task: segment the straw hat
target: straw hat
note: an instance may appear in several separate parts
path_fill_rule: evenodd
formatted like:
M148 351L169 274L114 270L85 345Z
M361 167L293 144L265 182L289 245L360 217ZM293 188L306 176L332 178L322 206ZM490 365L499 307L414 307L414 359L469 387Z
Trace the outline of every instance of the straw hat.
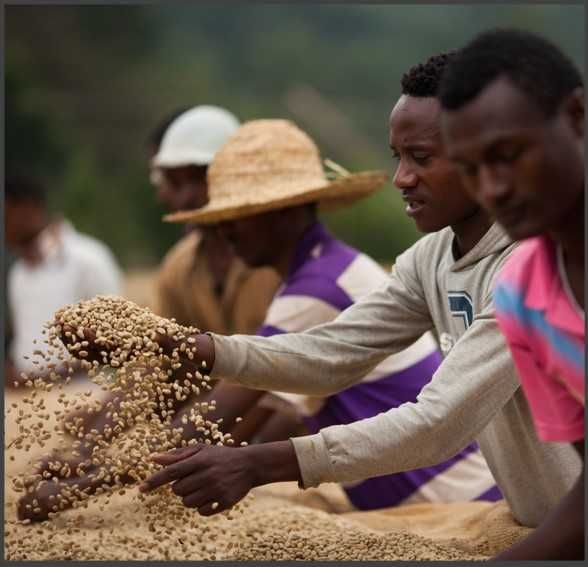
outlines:
M173 213L164 217L165 221L212 224L244 217L272 210L314 202L319 202L320 207L328 210L350 204L371 194L385 183L389 177L382 171L368 171L352 174L332 162L327 162L334 171L336 178L329 180L323 169L318 149L311 138L289 120L253 120L243 124L218 151L208 170L209 203L200 209Z

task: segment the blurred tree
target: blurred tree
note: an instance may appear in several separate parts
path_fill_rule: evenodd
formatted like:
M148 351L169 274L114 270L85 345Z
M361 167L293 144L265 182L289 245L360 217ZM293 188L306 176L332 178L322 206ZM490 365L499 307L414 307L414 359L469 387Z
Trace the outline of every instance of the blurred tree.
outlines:
M172 4L112 6L76 6L10 5L5 8L5 27L7 164L26 156L28 166L43 175L52 176L63 190L64 206L76 224L110 243L125 265L156 262L179 234L180 227L165 225L148 180L144 138L161 117L176 107L207 103L228 107L243 120L264 117L285 117L294 119L317 140L324 154L352 170L393 167L387 156L387 118L399 91L400 77L410 66L437 52L457 47L485 28L500 26L517 26L544 34L561 46L584 69L584 6L536 4L522 5L271 5L255 4L227 6ZM381 260L390 261L418 237L395 191L388 189L352 209L326 216L327 222L336 233ZM320 98L299 97L302 87Z
M28 104L25 94L26 80L10 66L6 69L5 82L5 169L8 174L23 173L42 177L49 181L56 178L61 174L66 163L66 152L63 143L60 139L60 131L58 126L50 116Z

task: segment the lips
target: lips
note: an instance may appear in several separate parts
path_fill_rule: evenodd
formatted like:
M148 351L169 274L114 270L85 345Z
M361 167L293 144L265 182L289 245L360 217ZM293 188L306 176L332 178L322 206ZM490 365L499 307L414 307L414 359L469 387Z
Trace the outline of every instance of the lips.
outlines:
M423 208L426 204L424 201L411 194L403 194L402 197L407 204L405 211L409 216L413 216L419 213Z

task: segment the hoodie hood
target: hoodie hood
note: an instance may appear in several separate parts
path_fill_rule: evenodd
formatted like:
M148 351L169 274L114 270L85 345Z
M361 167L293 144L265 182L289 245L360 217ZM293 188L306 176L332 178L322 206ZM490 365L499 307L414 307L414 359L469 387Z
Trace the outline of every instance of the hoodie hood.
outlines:
M493 254L500 254L506 249L514 244L512 239L506 233L498 223L494 223L477 243L470 251L454 262L450 269L452 272L456 272L475 264L484 258ZM450 228L444 230L449 230L453 233Z

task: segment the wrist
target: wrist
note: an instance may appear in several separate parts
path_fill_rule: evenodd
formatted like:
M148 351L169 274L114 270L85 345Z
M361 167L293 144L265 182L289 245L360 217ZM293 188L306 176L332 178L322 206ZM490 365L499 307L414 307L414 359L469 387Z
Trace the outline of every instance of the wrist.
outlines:
M246 452L249 462L249 466L253 476L253 487L276 482L300 481L301 475L294 446L290 440L252 445L237 449Z
M170 356L175 349L179 349L182 343L187 343L188 347L179 353L181 362L186 368L192 371L197 371L203 374L209 374L212 370L215 356L214 343L212 337L205 333L197 333L187 337L187 341L183 340L175 340L165 335L159 335L157 341L163 349L164 353Z

